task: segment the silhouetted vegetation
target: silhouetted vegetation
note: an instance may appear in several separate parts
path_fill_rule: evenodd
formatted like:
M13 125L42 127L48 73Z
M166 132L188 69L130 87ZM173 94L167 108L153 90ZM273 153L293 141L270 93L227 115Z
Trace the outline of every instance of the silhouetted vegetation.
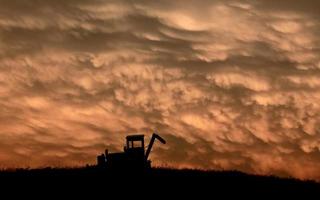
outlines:
M161 168L153 168L147 171L131 172L120 172L110 171L93 166L88 166L83 168L55 168L33 169L20 169L9 171L0 171L0 177L1 183L6 183L7 187L10 184L15 187L19 185L24 187L33 185L42 187L47 185L49 189L54 185L55 190L61 189L80 188L87 190L100 188L99 189L107 193L114 188L121 189L125 191L139 189L143 188L148 191L152 191L160 187L162 191L175 192L183 192L184 196L185 194L199 192L202 194L207 193L221 194L222 192L227 195L260 193L265 195L272 194L281 194L292 195L305 193L309 195L320 192L320 184L314 181L303 181L291 178L280 178L272 176L263 176L251 175L236 171L216 171L184 170Z

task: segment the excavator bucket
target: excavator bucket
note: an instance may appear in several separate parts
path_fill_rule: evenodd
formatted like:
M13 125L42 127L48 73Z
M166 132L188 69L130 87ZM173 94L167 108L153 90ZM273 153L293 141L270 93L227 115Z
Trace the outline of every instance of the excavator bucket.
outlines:
M166 142L162 137L157 134L154 133L156 138L163 144L166 144Z

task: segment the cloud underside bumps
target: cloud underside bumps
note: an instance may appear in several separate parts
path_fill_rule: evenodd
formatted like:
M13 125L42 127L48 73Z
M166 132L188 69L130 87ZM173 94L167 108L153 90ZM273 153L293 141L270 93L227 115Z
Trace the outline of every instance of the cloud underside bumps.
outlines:
M285 0L280 2L271 0L221 1L203 0L174 1L68 0L42 1L0 0L0 167L72 166L95 162L95 156L107 147L111 151L121 151L126 134L139 133L149 134L156 130L168 140L167 146L156 144L152 156L154 164L178 167L191 167L211 169L236 169L259 174L273 174L303 178L320 179L320 115L320 38L319 5L313 1Z

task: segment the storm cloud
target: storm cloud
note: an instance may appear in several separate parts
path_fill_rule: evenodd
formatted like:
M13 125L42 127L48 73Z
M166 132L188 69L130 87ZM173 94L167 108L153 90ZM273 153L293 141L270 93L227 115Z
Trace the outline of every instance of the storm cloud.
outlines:
M73 166L95 162L95 156L107 147L112 151L121 151L125 135L135 133L151 134L155 130L169 141L165 146L156 145L151 157L156 165L164 166L236 170L259 174L272 174L320 180L320 38L320 4L310 0L284 0L280 1L266 0L223 1L215 0L138 1L116 0L0 0L0 168L14 167Z

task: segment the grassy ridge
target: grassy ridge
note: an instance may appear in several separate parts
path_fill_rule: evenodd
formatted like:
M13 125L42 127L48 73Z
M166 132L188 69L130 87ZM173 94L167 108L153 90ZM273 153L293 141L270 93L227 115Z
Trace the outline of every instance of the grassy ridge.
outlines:
M285 195L306 194L311 195L320 193L320 184L313 181L303 181L291 178L282 178L271 176L263 176L251 175L236 171L211 171L191 170L187 169L183 170L162 168L154 168L149 171L136 173L122 172L116 173L93 167L86 167L84 168L55 168L33 169L21 169L5 171L0 171L0 184L5 184L6 186L21 187L31 186L34 187L55 188L57 191L61 190L72 191L72 188L78 190L80 188L87 191L91 190L109 192L120 189L126 191L153 191L157 194L161 187L162 194L176 192L185 195L194 193L205 194L209 194L213 193L217 194L230 195L250 194L257 193L267 195Z

